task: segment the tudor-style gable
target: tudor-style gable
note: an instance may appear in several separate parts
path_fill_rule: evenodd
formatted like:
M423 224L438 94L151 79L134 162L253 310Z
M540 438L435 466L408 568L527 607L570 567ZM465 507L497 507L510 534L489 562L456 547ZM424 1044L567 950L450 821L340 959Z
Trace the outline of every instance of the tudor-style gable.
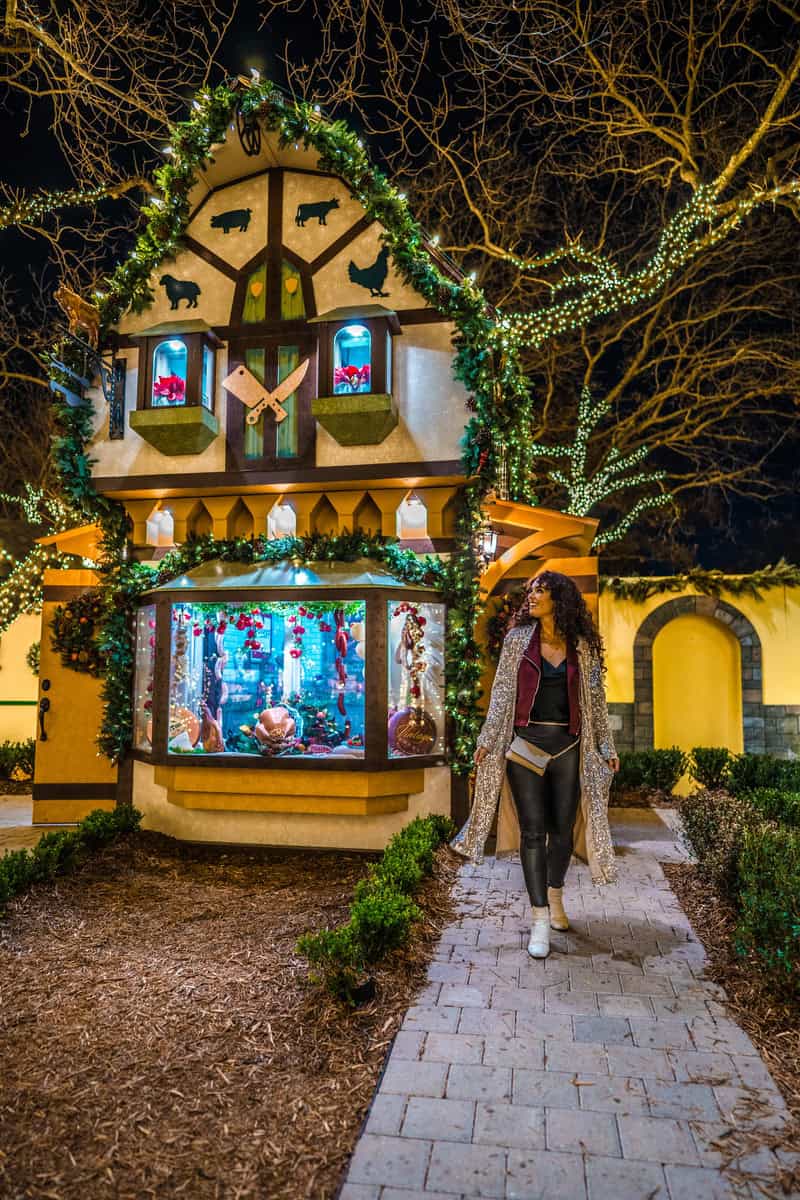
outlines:
M452 325L398 274L377 222L370 220L343 180L309 165L309 150L278 147L274 135L265 137L261 155L243 162L233 134L192 191L193 206L178 255L158 267L149 278L153 301L140 313L128 312L117 325L118 354L126 360L126 419L120 436L110 439L103 403L97 396L93 472L102 490L116 491L192 475L207 486L303 479L381 463L424 476L428 462L440 473L444 462L456 473L466 412L464 389L452 378ZM285 416L268 406L255 419L242 399L224 387L224 380L241 368L269 394L299 370L303 377L281 404Z

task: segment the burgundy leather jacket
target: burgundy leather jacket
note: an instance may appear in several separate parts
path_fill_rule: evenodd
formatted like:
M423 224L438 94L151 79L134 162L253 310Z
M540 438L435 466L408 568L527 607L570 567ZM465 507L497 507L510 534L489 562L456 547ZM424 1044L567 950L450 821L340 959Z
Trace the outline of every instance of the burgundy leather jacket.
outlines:
M537 622L522 658L518 674L514 726L524 726L528 724L542 673L540 627ZM568 643L566 656L567 666L567 682L569 705L569 733L576 737L580 732L581 718L579 696L579 668L576 648Z

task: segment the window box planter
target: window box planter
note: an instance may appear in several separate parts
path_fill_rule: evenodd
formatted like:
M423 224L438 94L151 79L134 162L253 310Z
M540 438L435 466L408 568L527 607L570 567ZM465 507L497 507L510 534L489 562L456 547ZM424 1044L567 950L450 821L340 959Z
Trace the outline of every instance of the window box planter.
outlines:
M375 444L382 442L398 424L398 413L391 395L383 393L356 393L316 398L312 404L312 415L338 443L344 446Z
M130 426L140 437L165 455L174 456L200 453L207 448L220 432L217 418L206 407L192 406L188 407L141 409L130 412Z

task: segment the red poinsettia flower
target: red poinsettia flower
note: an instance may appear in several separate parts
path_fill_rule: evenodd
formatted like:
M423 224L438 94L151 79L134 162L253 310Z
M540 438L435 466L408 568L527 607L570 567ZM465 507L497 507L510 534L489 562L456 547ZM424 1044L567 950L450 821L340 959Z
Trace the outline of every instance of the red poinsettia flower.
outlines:
M354 392L358 391L362 386L369 383L370 377L370 364L364 364L361 368L351 365L335 368L334 375L334 381L335 385L345 384Z
M184 379L174 373L168 376L160 376L153 385L153 396L166 400L171 404L181 403L185 400L186 384Z

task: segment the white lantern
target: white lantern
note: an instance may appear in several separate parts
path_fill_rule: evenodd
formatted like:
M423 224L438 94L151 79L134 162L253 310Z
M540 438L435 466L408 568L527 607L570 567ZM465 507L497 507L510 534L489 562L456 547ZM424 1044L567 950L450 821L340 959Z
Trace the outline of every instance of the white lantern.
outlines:
M405 499L399 506L397 512L397 528L398 536L402 539L420 539L427 536L427 508L419 497L413 494Z
M174 545L174 521L172 513L169 509L163 509L157 514L158 524L158 538L156 544L160 547L170 547Z
M296 515L291 505L278 502L272 509L268 518L268 537L277 539L294 536L296 531Z

